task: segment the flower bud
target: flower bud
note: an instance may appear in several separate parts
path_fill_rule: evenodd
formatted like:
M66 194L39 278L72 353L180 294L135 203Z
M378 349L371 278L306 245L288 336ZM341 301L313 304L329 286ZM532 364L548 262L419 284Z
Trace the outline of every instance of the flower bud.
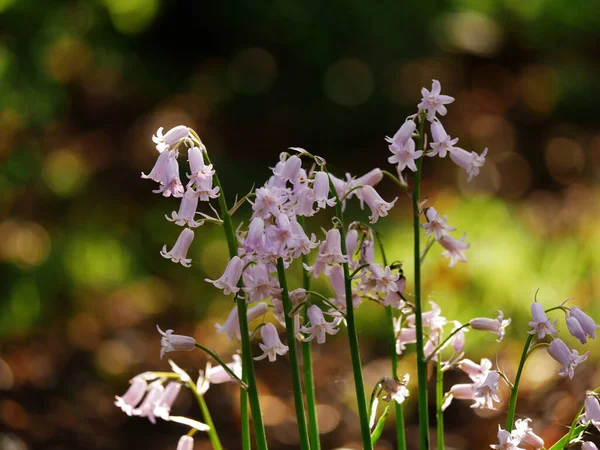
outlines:
M193 450L194 442L193 438L189 436L185 435L180 438L180 439L177 446L177 450Z
M160 358L162 359L165 353L175 351L190 351L195 349L196 342L194 338L189 336L179 335L173 334L173 330L168 330L164 333L157 324L157 328L159 332L163 337L161 339L161 347Z

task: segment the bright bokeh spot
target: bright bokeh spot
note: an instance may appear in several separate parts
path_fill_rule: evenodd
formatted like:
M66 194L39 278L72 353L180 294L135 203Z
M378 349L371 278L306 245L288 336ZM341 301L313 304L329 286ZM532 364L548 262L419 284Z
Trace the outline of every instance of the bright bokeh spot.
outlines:
M136 34L147 28L152 22L158 12L159 6L159 0L104 0L104 3L108 9L113 23L118 30L125 34Z
M53 152L47 157L44 163L42 171L42 177L49 188L56 194L60 196L71 196L76 194L83 186L87 180L88 174L88 168L86 162L80 155L73 151L68 149L61 149Z

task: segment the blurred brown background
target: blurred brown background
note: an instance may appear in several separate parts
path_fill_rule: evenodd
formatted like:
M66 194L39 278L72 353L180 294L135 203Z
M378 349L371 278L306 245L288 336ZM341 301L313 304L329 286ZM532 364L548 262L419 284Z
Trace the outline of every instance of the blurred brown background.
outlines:
M333 171L360 174L376 166L388 168L385 136L393 134L407 115L415 112L422 87L439 78L444 92L456 98L443 122L449 134L460 138L460 146L480 152L489 146L487 165L473 183L448 160L426 160L423 194L470 240L469 262L450 270L434 248L424 269L425 294L451 319L465 321L475 316L494 316L500 307L514 321L508 338L498 345L491 336L468 333L467 355L474 360L488 356L512 377L521 352L534 293L549 308L568 298L599 319L600 245L598 182L600 171L600 131L598 127L600 6L597 0L458 0L406 2L316 1L195 2L160 0L0 0L0 448L8 450L47 449L174 449L184 427L127 417L113 406L113 396L125 391L129 377L146 370L167 370L168 364L158 359L159 339L154 324L191 335L228 357L238 348L214 330L214 323L223 321L232 304L202 280L219 276L227 260L221 230L207 225L198 230L191 250L194 266L187 270L160 257L159 249L174 242L180 229L163 219L179 202L152 194L153 183L139 178L152 167L156 153L150 138L159 126L190 125L202 136L230 199L265 181L280 152L297 145L326 158ZM557 379L556 365L542 350L533 355L526 368L517 413L534 419L534 429L550 443L565 432L586 390L599 386L597 343L586 345L593 352L572 381ZM345 333L341 333L314 350L323 448L360 448ZM267 431L272 449L297 448L291 387L286 359L257 364ZM447 415L447 448L480 449L495 441L497 423L503 423L505 406L480 418L463 402L454 402ZM389 373L382 310L366 303L357 311L368 392L379 377ZM239 449L239 413L235 387L213 386L206 397L226 448ZM391 215L378 224L392 258L410 260L409 200L401 195ZM206 364L204 353L171 354L191 374ZM200 417L188 392L176 404L177 413ZM416 436L416 401L412 396L407 404L408 436ZM377 448L393 449L392 417ZM380 187L386 200L399 195L389 182ZM328 219L321 215L309 224L316 232ZM210 449L208 441L198 434L195 449ZM446 384L465 381L459 373L449 373ZM403 370L412 371L412 354L402 359ZM249 217L247 207L235 216L236 223ZM350 217L365 218L366 214L350 207Z

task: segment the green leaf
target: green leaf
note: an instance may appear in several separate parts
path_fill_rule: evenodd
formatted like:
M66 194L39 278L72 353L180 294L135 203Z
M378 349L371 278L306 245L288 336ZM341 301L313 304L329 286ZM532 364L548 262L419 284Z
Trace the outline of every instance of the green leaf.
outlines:
M569 436L569 432L551 447L547 450L563 450L566 446L568 444L567 440ZM574 439L587 427L584 425L580 425L575 428L573 433L572 434L572 439Z
M381 435L383 430L384 424L389 412L389 406L386 406L386 407L379 419L372 433L371 434L371 442L373 447Z

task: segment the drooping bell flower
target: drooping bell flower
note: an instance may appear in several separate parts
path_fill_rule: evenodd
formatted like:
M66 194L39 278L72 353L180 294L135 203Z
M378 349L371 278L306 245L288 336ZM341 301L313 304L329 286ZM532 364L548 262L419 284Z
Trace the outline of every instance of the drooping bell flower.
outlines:
M448 225L446 220L448 220L446 215L442 218L440 214L433 207L425 208L425 216L428 222L421 225L425 230L425 236L429 235L434 234L435 239L439 241L444 235L447 235L447 232L451 232L456 230L456 228Z
M263 352L263 354L254 358L254 360L261 360L267 357L271 363L276 360L277 355L284 355L288 352L289 348L281 342L276 328L272 323L268 323L261 328L261 336L263 340L263 343L259 343L259 346Z
M570 307L570 317L575 319L579 324L585 336L587 336L593 339L595 338L595 332L600 326L596 324L594 320L577 307ZM585 338L581 343L585 343Z
M166 244L160 253L163 257L177 263L181 263L185 267L190 267L192 262L191 258L187 258L187 253L194 238L194 232L188 228L184 228L180 234L172 250L167 252Z
M545 447L545 444L542 438L533 432L532 428L530 427L529 422L531 422L531 419L528 418L524 419L516 419L514 428L511 433L514 438L518 438L520 441L519 445L526 444L532 446L535 450L539 450Z
M150 422L154 424L156 423L156 419L154 413L155 408L158 402L164 391L164 388L161 382L152 382L149 387L148 392L141 405L137 408L133 410L133 415L141 417L147 417Z
M244 241L243 248L248 252L254 252L258 254L262 253L265 247L264 244L265 239L264 234L264 221L261 217L256 217L251 220L249 227L248 233Z
M177 448L176 450L193 450L194 445L194 441L193 438L187 435L183 436L182 435L178 443Z
M520 443L520 439L515 437L509 432L503 429L498 425L499 430L497 435L499 444L495 445L490 445L491 448L497 450L523 450L525 448L519 447Z
M393 400L397 402L398 404L402 404L409 395L409 391L406 386L408 382L409 376L407 373L404 378L402 382L395 381L395 380L389 377L383 377L383 390L388 394L382 400L389 402Z
M133 414L133 411L143 398L148 385L146 381L141 377L136 377L131 380L131 385L123 396L115 396L115 405L121 409L125 413L130 416Z
M487 154L488 150L486 147L480 156L475 152L470 152L458 147L453 147L449 154L452 161L467 172L469 183L473 177L478 175L481 167L483 167L485 163L485 158Z
M360 191L360 195L362 200L367 204L370 209L372 214L369 218L371 223L376 223L379 217L384 217L388 215L388 211L392 208L397 200L397 197L390 202L385 202L379 195L374 188L368 185L364 185Z
M167 184L167 167L170 159L174 159L175 158L174 154L168 151L163 151L165 152L160 153L154 166L149 174L147 175L142 172L141 177L144 179L152 179L152 180L162 184Z
M234 256L229 262L222 276L216 280L211 280L207 278L204 280L213 284L216 288L221 289L225 295L229 295L231 293L237 294L239 290L237 284L241 276L245 264L244 261L237 256Z
M585 404L584 423L588 423L591 422L600 432L600 403L597 397L588 393L588 395L585 400Z
M301 158L295 155L292 155L285 161L283 165L277 165L273 173L285 181L295 181L299 177L302 164Z
M443 126L440 121L435 120L431 125L431 133L434 141L430 144L433 151L427 154L432 157L439 155L440 158L445 158L448 152L450 152L454 149L454 145L458 142L458 138L452 139L446 132Z
M558 372L559 375L564 377L568 376L571 380L574 375L574 368L587 359L589 352L587 352L580 356L576 349L570 350L562 340L556 337L550 344L547 350L550 356L562 365L562 367Z
M178 212L173 211L170 219L166 214L165 218L169 221L181 226L187 225L192 228L195 228L203 225L203 221L196 222L195 218L198 202L198 195L192 188L188 188L182 198L179 210Z
M151 191L154 193L160 193L166 197L172 196L178 198L183 196L185 190L181 182L179 175L179 166L176 158L172 157L166 161L166 171L165 178L161 180L161 184L157 190Z
M154 416L158 417L164 420L169 420L170 412L172 406L177 398L181 388L181 384L177 382L170 382L166 387L157 401L154 411Z
M194 338L190 336L181 335L177 335L173 334L173 330L170 329L165 332L164 333L157 324L157 329L162 336L161 341L161 347L160 358L162 359L165 353L175 351L190 351L195 349L196 342Z
M393 152L392 148L403 148L406 144L412 137L415 132L416 128L416 124L414 120L406 120L397 131L392 138L386 136L385 140L390 144L390 150Z
M511 322L511 318L503 320L503 311L498 310L499 315L496 319L484 318L477 318L471 319L469 323L472 329L476 330L487 331L494 333L498 335L497 341L500 342L503 338L505 333L505 329Z
M237 305L234 305L224 324L215 323L217 333L225 334L232 340L236 337L241 340L241 335L238 317ZM253 307L247 309L247 320L249 322L265 314L269 309L268 305L264 302L261 302Z
M193 147L188 150L188 160L191 173L187 175L190 180L188 184L188 187L202 180L207 181L207 179L212 186L212 179L215 173L215 171L212 164L206 165L204 161L203 153L201 149L197 147Z
M474 386L475 398L481 398L487 409L494 409L493 402L501 402L500 398L498 397L499 381L500 377L497 371L494 370L489 372L487 376L483 382Z
M557 321L553 323L549 320L541 303L534 301L531 306L531 311L533 320L527 324L532 327L532 330L528 331L528 334L537 334L538 339L543 339L547 335L553 335L557 334L557 330L555 328Z
M258 263L247 267L243 274L244 285L242 289L249 295L249 302L259 301L263 299L268 299L274 296L279 295L282 291L277 281L271 277L267 269L267 266L261 263Z
M465 242L466 236L466 232L459 242L450 235L445 235L441 237L438 241L442 247L446 250L442 253L442 257L450 258L450 262L449 267L453 267L457 261L467 262L467 258L464 253L464 251L470 248L470 243Z
M307 309L307 315L310 322L310 326L303 325L300 331L310 335L304 340L311 341L316 338L318 343L321 344L325 343L326 338L326 334L335 335L339 330L335 322L327 322L320 308L316 305L313 305Z
M179 125L171 129L165 134L163 136L163 127L160 127L157 131L156 135L153 136L152 139L156 144L156 148L159 152L163 152L170 149L175 146L181 141L189 137L190 131L189 127L183 125Z
M330 190L329 177L327 173L322 171L316 173L313 184L313 189L314 199L319 207L320 208L333 207L336 202L336 198L328 198Z

